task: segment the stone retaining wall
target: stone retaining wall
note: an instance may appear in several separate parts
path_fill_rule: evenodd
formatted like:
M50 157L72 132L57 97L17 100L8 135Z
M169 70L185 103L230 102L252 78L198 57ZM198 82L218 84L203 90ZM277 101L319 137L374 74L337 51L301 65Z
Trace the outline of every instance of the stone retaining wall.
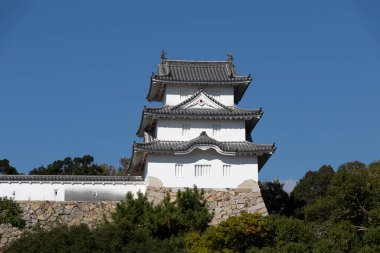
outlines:
M111 213L115 210L117 202L114 201L110 202L63 202L41 201L20 201L19 204L23 212L22 217L26 223L25 229L29 229L35 226L45 229L50 229L60 224L69 225L87 224L89 227L93 227L104 219L102 218L110 219ZM0 251L21 235L23 231L8 224L0 224Z
M11 224L0 224L0 252L3 252L5 247L7 246L15 240L21 235L22 231L14 226L13 228Z
M204 189L204 195L209 211L214 212L214 216L211 222L211 225L215 225L231 216L239 216L242 212L253 213L257 212L263 215L269 215L259 189L257 186L256 192L248 189ZM171 200L175 200L176 196L176 192L181 189L148 186L147 193L148 200L156 204L160 203L163 199L166 193L169 193Z

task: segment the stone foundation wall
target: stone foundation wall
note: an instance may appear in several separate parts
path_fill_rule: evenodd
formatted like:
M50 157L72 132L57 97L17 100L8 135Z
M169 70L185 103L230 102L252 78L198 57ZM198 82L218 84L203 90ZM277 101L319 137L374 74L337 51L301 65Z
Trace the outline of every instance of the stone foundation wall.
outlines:
M0 252L3 252L6 246L7 246L15 240L21 235L22 231L14 226L13 228L11 224L0 224Z
M111 219L111 213L115 210L117 203L116 201L108 202L63 202L41 201L20 201L19 204L23 212L22 217L26 222L25 230L26 230L36 226L46 229L50 229L60 224L69 225L87 224L89 227L93 227L104 219L102 218ZM14 240L20 236L24 230L21 230L8 224L0 224L0 252Z
M210 212L214 212L214 216L211 222L211 225L215 225L231 216L239 216L242 212L253 213L259 213L263 215L269 215L259 189L253 191L248 189L203 189L206 203ZM172 201L174 201L176 197L176 192L181 189L148 186L147 193L148 200L156 204L160 203L164 199L165 194L169 193Z

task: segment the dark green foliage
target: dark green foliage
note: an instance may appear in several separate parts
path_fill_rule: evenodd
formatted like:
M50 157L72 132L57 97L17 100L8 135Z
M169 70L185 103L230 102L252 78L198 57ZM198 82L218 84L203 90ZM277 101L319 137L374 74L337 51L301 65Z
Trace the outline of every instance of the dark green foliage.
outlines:
M328 165L324 165L317 171L308 171L305 175L297 184L291 194L291 201L293 205L295 215L300 218L303 218L304 213L303 212L304 207L313 203L319 198L325 196L327 192L327 190L334 175L334 171L332 167Z
M297 219L291 217L279 216L275 216L268 219L268 223L271 228L273 232L274 239L274 243L279 248L290 243L290 242L294 243L298 243L306 245L310 245L314 238L313 232L311 228L308 224Z
M80 252L87 253L94 252L96 248L95 241L93 236L88 227L84 225L74 226L71 227L61 226L54 228L49 231L38 230L24 233L20 239L14 242L7 252L41 253L64 252Z
M180 218L180 223L183 224L183 231L203 231L207 228L208 224L211 220L213 215L209 213L206 206L206 202L203 198L203 190L199 191L195 186L193 189L187 189L183 192L179 191L177 194L176 205L178 209L178 214Z
M380 253L380 226L377 227L368 229L364 235L364 240L365 244L367 247L368 248L376 249L378 253L379 251Z
M315 234L316 238L314 246L313 252L354 252L358 250L362 246L361 239L361 234L357 232L357 228L354 225L347 221L343 221L338 223L327 221L328 222L318 223L314 224L315 228Z
M23 228L25 226L25 222L21 217L22 212L18 204L14 200L6 198L0 198L0 224L6 223L13 224L11 225L19 228Z
M9 160L5 159L1 160L0 161L0 175L17 175L18 173L15 167L11 166Z
M86 155L82 157L77 157L73 158L67 157L63 160L57 160L50 164L45 167L41 166L30 171L29 174L32 175L107 175L107 171L105 167L96 164L93 157L89 155Z
M368 226L371 221L371 211L380 206L380 171L374 165L370 168L361 162L355 161L356 162L346 163L340 166L331 181L325 195L316 200L305 208L305 218L310 221L321 221L331 219L337 222L347 220L358 226ZM372 213L376 216L376 212Z
M265 218L258 214L250 214L244 213L238 217L231 217L217 226L208 228L203 236L204 244L208 244L213 250L220 251L227 249L236 252L243 252L252 246L261 247L267 244L268 239L270 236L270 230Z
M165 198L159 205L153 207L153 206L142 193L138 193L136 200L129 193L126 200L117 205L113 218L116 223L125 222L136 225L141 228L145 228L153 235L159 238L169 238L173 235L178 235L190 231L202 231L206 229L212 217L207 208L203 199L203 192L194 187L193 189L186 189L177 193L176 201L171 202L168 194Z
M283 184L281 184L279 180L275 180L272 182L262 182L264 183L259 182L261 193L269 214L273 214L288 215L292 214L292 210L291 210L289 197L288 193L283 190Z

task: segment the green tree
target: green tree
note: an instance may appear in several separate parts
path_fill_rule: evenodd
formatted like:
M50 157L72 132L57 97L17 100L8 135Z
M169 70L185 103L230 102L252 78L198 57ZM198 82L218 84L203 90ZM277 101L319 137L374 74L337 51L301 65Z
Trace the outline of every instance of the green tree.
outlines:
M363 163L356 161L347 163L341 165L332 179L329 187L325 195L305 208L305 216L307 220L320 222L327 219L331 219L337 222L346 220L357 226L368 226L371 222L371 211L380 206L380 172L375 165L369 166L368 167Z
M132 194L128 193L125 201L123 201L117 205L116 210L112 215L113 220L117 223L132 224L136 225L137 227L146 229L149 234L162 239L165 238L169 238L174 235L181 235L189 231L197 231L202 232L207 228L212 216L209 212L203 199L203 192L194 187L193 189L186 189L183 191L177 191L176 201L171 201L168 194L161 203L155 206L150 202L148 201L146 196L139 192L135 198L133 198Z
M354 225L348 221L337 222L325 221L327 222L318 223L314 224L314 233L316 237L315 243L313 247L313 252L319 253L330 252L359 252L359 250L362 245L360 237Z
M126 157L122 157L121 159L120 157L119 163L120 165L118 169L118 175L122 176L126 176L128 175L128 171L131 160L131 159Z
M82 157L77 157L73 158L67 157L63 160L58 160L46 166L47 167L41 166L34 169L29 172L30 175L104 175L108 173L105 168L95 163L93 157L89 155L86 155Z
M279 180L275 180L272 182L262 182L264 183L259 182L260 187L262 196L269 214L279 214L290 215L292 212L288 193L283 190L283 184L281 184Z
M33 231L27 231L22 234L21 238L17 240L5 251L9 253L18 252L28 253L37 252L41 253L62 252L80 252L87 253L94 252L95 248L95 241L89 228L85 225L68 227L66 226L58 226L48 231L40 229Z
M14 175L18 174L18 173L15 167L11 166L9 160L5 159L1 160L0 161L0 174L5 175Z
M16 227L23 228L25 225L25 221L21 218L22 212L17 202L16 203L13 199L3 198L0 197L0 224L7 223L11 224Z
M271 235L273 236L273 240L270 245L274 245L275 248L280 252L300 252L300 250L307 248L309 252L311 248L314 240L314 235L313 230L311 225L301 220L295 218L282 216L273 216L268 218L268 225L271 229ZM302 252L307 252L306 250Z
M260 248L268 244L270 235L270 229L266 222L266 218L258 214L252 214L244 213L238 217L231 217L215 226L211 226L202 234L196 232L188 233L185 238L185 246L189 252L243 252L252 246Z
M303 218L303 211L304 207L313 203L320 197L326 196L328 188L335 173L332 167L328 165L324 165L317 171L308 171L305 175L297 184L293 190L291 194L291 202L293 206L296 217Z

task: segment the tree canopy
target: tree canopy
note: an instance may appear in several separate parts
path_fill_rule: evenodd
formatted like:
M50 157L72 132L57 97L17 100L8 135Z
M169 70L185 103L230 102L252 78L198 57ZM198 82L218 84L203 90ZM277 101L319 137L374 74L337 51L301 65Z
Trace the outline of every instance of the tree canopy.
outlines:
M85 155L82 157L78 157L70 158L72 157L67 157L62 160L57 160L51 163L46 166L41 166L37 168L32 169L29 173L31 175L103 175L120 176L124 176L128 175L127 171L129 163L129 159L124 157L119 160L120 165L117 170L113 165L103 164L98 164L94 162L94 158L90 155Z
M1 160L0 161L0 174L5 175L14 175L18 174L17 169L15 167L11 166L9 160L5 159Z

